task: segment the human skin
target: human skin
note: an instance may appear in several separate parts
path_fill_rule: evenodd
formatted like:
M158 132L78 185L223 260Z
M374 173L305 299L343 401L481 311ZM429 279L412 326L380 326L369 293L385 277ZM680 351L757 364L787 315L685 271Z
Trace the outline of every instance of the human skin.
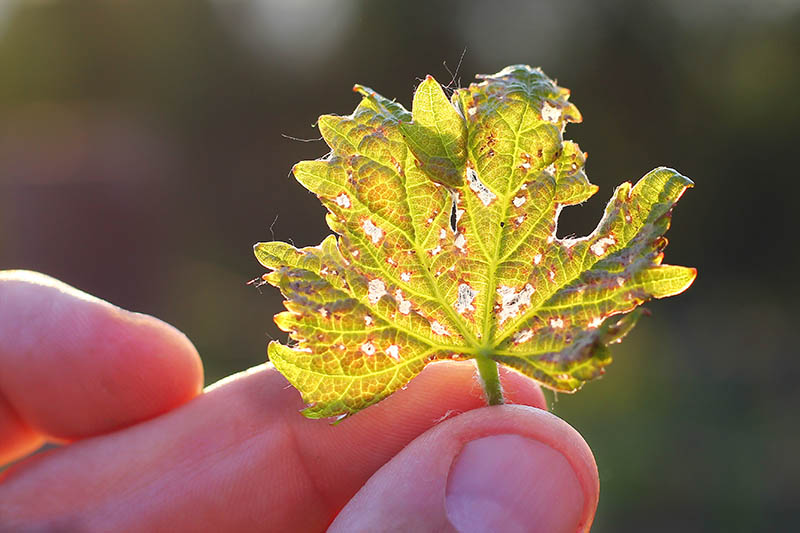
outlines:
M588 531L597 506L599 487L596 466L589 447L574 429L547 411L542 393L532 381L516 373L500 371L507 405L487 407L472 363L432 363L403 390L335 426L324 420L309 420L297 413L304 406L300 396L269 363L231 376L203 390L202 361L190 341L176 329L152 317L125 311L43 275L24 271L0 272L0 465L18 461L0 475L0 531L540 531L550 533ZM47 441L63 444L53 450L26 457Z

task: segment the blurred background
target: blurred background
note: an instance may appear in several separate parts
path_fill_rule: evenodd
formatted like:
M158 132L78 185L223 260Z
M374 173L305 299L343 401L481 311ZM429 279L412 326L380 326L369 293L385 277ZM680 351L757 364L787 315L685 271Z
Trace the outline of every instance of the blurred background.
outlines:
M798 194L797 152L800 79L800 2L789 0L734 1L478 2L267 0L0 0L0 267L40 270L124 307L156 315L186 332L204 357L208 383L263 361L269 338L284 338L270 318L282 308L279 292L245 285L263 272L250 251L253 243L274 238L301 245L316 245L328 232L319 202L288 175L293 163L328 152L313 124L321 113L349 114L359 100L350 90L354 82L364 83L410 107L413 89L428 72L444 84L467 85L475 73L492 73L513 62L539 66L571 91L586 124L568 126L566 134L590 154L586 170L601 191L581 207L564 210L559 234L586 234L594 227L614 187L662 164L676 168L697 182L676 208L666 262L699 267L697 283L682 296L649 304L653 313L617 348L608 375L574 396L551 397L553 411L578 429L594 449L602 480L601 499L594 531L786 531L799 519L800 469L800 358L796 343L798 280L797 210Z

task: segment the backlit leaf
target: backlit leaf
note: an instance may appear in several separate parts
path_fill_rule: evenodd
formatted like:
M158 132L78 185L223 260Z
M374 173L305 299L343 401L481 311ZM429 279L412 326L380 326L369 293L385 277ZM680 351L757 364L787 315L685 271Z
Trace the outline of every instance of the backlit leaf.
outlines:
M290 334L290 345L269 344L269 359L303 395L309 418L348 415L374 403L407 384L429 362L442 359L488 358L518 371L555 390L570 392L601 373L611 359L607 345L620 340L639 318L635 308L647 300L681 293L695 280L695 269L661 264L673 205L693 182L671 169L657 168L632 185L626 182L616 189L597 228L587 238L561 239L555 235L560 208L581 203L597 191L584 174L585 156L576 144L561 137L566 123L582 120L568 93L536 69L516 64L454 93L449 101L440 85L430 76L417 87L411 114L400 105L359 84L354 89L364 97L351 116L322 115L317 123L332 153L320 160L299 162L292 171L299 182L318 196L328 210L327 223L334 232L318 246L299 249L278 241L255 245L256 258L271 271L262 278L283 292L286 310L274 318L279 327Z

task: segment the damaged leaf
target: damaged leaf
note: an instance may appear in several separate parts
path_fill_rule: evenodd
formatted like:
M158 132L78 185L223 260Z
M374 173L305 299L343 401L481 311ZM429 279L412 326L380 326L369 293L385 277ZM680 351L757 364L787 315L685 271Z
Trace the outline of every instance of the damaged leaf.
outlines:
M597 228L585 238L561 239L555 233L561 207L582 203L597 191L584 174L585 153L561 136L566 123L582 121L577 108L568 101L569 91L557 86L541 70L516 64L448 96L430 75L417 87L411 111L363 86L353 88L364 98L350 116L323 115L317 124L332 153L320 160L299 162L292 171L299 182L317 196L328 210L327 223L334 233L317 246L299 249L279 241L256 244L256 258L271 271L262 278L282 291L287 311L275 315L276 324L290 335L290 344L269 343L269 359L304 396L306 416L317 418L353 414L401 388L432 360L476 358L490 403L502 403L495 363L506 365L555 390L571 392L602 373L611 360L608 345L621 340L639 316L633 310L649 299L675 295L687 289L697 274L693 268L661 264L672 207L692 181L672 169L656 168L633 185L626 182L616 189Z

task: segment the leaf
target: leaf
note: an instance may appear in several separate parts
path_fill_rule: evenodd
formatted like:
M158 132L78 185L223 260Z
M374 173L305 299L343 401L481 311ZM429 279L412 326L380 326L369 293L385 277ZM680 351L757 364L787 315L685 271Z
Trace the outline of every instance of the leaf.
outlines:
M611 360L607 345L619 341L634 325L640 311L630 312L647 300L679 294L694 281L696 269L661 264L672 207L692 181L673 170L658 167L633 186L627 182L617 188L597 228L587 238L559 239L555 233L561 207L582 203L597 191L584 174L585 156L576 144L561 138L566 122L580 122L580 112L568 101L569 91L557 86L540 70L516 64L456 92L449 102L441 86L430 76L416 89L412 112L361 85L353 89L364 97L351 116L322 115L317 123L332 152L323 159L298 163L292 171L299 182L318 196L328 210L327 223L334 232L318 246L298 249L280 241L256 244L255 255L270 272L262 278L283 292L286 310L274 318L279 327L290 334L291 344L269 343L269 359L302 394L308 405L303 414L317 418L351 414L376 402L404 386L431 361L476 358L490 397L497 362L512 368L555 390L571 392L602 373Z

